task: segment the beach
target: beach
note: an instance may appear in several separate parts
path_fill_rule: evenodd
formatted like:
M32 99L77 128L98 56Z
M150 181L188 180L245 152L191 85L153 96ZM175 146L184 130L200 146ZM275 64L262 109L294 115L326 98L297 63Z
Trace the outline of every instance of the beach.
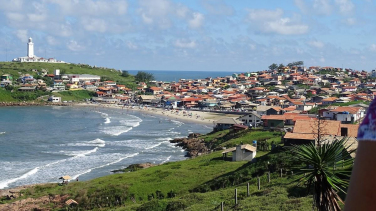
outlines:
M237 118L241 115L233 114L228 114L196 110L188 110L168 109L151 107L127 106L118 105L110 104L95 104L81 103L79 104L72 104L72 106L85 107L85 106L92 107L96 109L112 108L116 109L120 109L126 111L136 111L146 113L144 114L156 115L164 117L181 121L203 124L213 127L216 121L226 117Z

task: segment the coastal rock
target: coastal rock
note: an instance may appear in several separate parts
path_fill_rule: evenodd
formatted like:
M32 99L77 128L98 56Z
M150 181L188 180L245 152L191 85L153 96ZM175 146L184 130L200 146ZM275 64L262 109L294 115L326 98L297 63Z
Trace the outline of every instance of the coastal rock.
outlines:
M127 167L123 169L121 169L110 171L114 173L123 172L129 172L136 171L141 169L145 169L153 166L157 166L156 165L148 162L146 163L136 164L132 164Z
M209 153L210 151L205 142L204 139L200 139L200 134L198 133L193 133L188 136L188 138L177 138L170 141L170 143L174 143L176 144L175 146L181 147L188 152L187 155L189 157L195 157L200 155Z

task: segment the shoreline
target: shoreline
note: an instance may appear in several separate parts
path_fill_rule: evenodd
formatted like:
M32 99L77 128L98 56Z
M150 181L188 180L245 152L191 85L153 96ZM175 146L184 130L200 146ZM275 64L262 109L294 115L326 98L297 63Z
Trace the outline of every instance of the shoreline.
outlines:
M94 107L100 109L108 108L113 109L119 109L127 111L134 111L146 114L156 115L160 117L164 117L172 120L176 120L191 123L195 123L202 124L213 127L214 126L214 122L220 119L227 117L231 117L236 118L241 115L206 112L194 110L169 110L160 108L148 107L144 107L141 109L135 106L132 107L128 106L123 106L107 104L92 104L78 103L76 104L72 104L73 107L83 107L87 106L90 107Z

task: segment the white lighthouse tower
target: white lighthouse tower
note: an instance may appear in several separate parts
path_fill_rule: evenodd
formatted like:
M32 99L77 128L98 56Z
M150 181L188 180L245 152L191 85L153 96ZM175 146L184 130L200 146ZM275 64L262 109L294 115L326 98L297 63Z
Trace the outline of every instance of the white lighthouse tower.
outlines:
M27 44L27 55L29 58L33 58L34 56L34 48L31 36L29 39L29 42Z

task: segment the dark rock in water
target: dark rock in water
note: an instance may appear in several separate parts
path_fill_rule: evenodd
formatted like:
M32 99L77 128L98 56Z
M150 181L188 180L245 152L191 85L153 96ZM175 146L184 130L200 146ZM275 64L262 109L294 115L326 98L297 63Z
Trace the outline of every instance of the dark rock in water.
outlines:
M156 165L148 162L146 163L136 164L132 164L128 166L129 167L122 169L114 170L110 171L114 173L125 172L131 172L136 171L141 169L145 169L153 166L157 166Z
M188 138L177 138L170 141L170 143L176 143L176 146L181 147L186 150L187 150L188 153L187 154L188 157L195 157L200 155L209 153L210 151L205 142L204 139L200 139L201 134L197 133L191 133L193 134L189 134Z

